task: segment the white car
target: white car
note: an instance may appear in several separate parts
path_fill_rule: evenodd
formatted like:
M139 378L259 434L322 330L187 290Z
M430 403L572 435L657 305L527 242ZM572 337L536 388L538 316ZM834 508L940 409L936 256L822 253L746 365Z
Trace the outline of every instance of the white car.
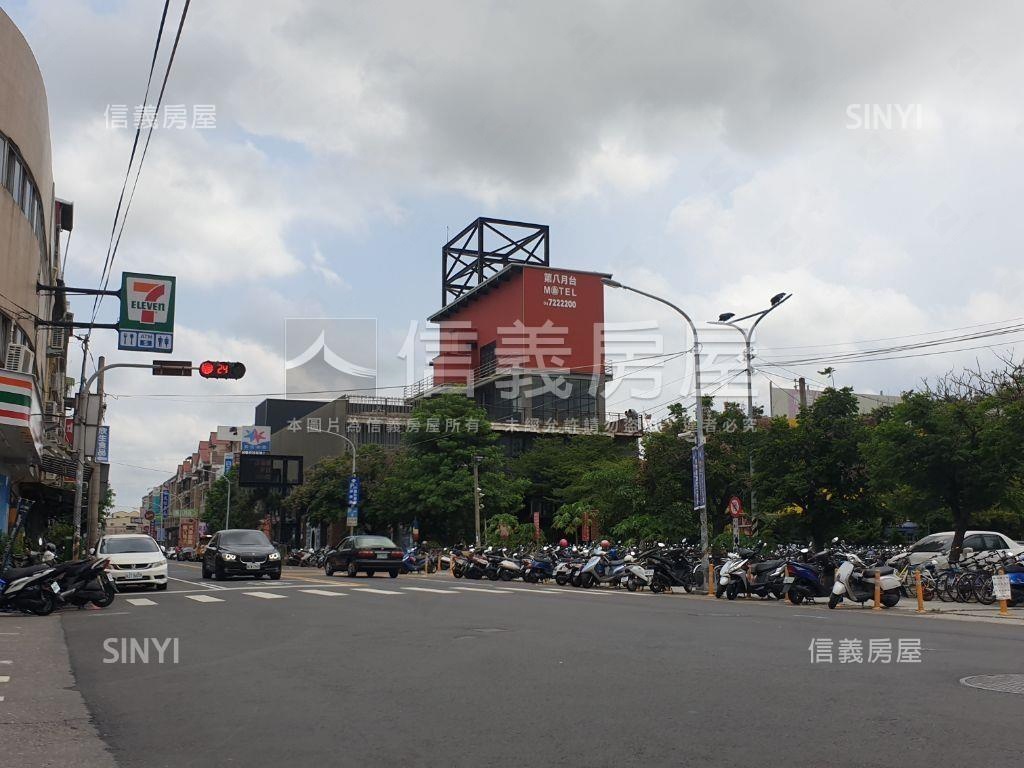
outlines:
M109 560L108 574L117 587L132 586L153 587L158 590L165 590L167 586L167 561L158 544L151 536L140 534L115 534L103 536L98 543L95 554Z
M931 534L919 540L907 550L889 559L887 565L895 566L902 563L906 557L911 565L917 565L934 559L939 569L947 567L954 531ZM1024 554L1024 546L1003 534L997 532L968 530L964 537L962 557L977 553L1000 551L1015 555Z

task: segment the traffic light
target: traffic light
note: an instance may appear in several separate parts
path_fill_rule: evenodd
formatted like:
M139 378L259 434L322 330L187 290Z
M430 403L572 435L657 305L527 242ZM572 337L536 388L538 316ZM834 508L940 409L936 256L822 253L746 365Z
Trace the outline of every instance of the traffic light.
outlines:
M192 361L184 361L154 360L152 366L152 374L158 376L185 376L190 377L192 374Z
M244 364L240 362L214 361L203 361L199 366L199 373L203 378L212 379L240 379L245 375L246 369Z

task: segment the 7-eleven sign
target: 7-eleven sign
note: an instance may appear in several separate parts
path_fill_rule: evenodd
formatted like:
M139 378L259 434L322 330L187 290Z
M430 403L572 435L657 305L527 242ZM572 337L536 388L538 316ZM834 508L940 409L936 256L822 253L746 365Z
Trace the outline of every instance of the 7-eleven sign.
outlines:
M134 330L158 333L172 333L174 324L174 305L175 277L132 273L124 272L122 276L121 299L120 330Z

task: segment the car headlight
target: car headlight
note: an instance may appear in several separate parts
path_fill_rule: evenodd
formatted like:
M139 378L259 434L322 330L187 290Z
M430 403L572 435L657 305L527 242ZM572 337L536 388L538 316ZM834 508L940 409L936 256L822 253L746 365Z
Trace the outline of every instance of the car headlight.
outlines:
M233 561L237 559L237 557L235 554L226 552L221 554L222 559L226 561Z
M280 553L276 552L274 552L270 554L269 553L268 560L275 561L280 559Z

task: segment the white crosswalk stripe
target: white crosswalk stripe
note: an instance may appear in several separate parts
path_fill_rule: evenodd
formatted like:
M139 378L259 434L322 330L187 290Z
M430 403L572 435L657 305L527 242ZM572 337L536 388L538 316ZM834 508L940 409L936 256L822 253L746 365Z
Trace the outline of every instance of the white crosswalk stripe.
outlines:
M364 593L368 593L384 595L401 595L403 592L371 588L353 588L352 591Z
M158 605L155 601L145 598L126 598L126 602L133 605L139 606L143 606Z
M224 599L213 597L209 595L201 594L197 595L186 595L186 598L201 603L209 603L224 602Z
M403 590L408 591L426 592L427 593L448 595L457 594L457 593L447 590L419 587L402 587Z
M263 599L282 599L287 597L286 595L268 592L244 592L241 594Z
M499 595L513 594L514 590L504 589L471 587L463 587L453 587L453 589L465 592L474 592L492 594L501 594Z
M331 591L316 589L301 589L297 591L307 594L322 596L345 596L344 592Z

